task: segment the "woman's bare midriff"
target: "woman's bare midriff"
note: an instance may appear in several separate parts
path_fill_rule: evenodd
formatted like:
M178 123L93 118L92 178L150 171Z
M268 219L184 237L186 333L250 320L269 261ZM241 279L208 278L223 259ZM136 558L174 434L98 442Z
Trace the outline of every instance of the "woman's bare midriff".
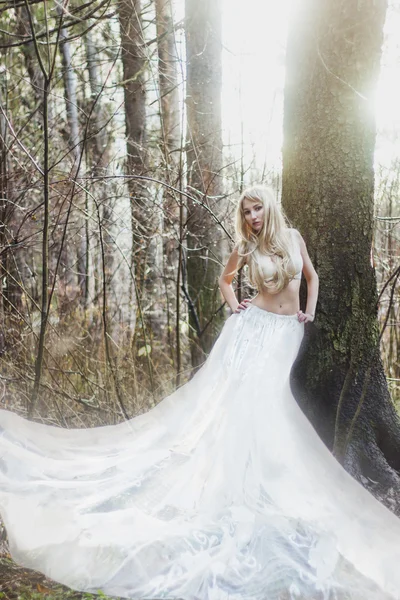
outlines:
M277 294L271 294L265 291L259 293L252 299L251 304L270 312L285 315L294 315L300 310L299 296L300 280L295 280L290 282L286 288Z

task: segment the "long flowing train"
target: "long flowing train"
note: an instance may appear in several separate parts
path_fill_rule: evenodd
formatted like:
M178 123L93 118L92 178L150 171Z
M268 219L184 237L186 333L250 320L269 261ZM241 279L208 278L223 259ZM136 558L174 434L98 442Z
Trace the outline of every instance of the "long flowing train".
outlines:
M400 521L346 473L326 448L294 400L289 385L290 370L300 347L305 327L293 316L277 315L251 305L243 312L230 316L207 361L194 378L148 412L118 425L89 429L67 430L30 422L10 412L0 410L0 509L8 534L13 559L75 589L138 599L179 598L186 600L345 600L367 600L400 599Z

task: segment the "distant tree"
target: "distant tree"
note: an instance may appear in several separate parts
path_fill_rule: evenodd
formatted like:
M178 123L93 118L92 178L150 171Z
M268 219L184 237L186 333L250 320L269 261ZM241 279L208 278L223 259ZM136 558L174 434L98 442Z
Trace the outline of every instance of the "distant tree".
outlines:
M189 202L187 213L187 285L185 289L189 306L190 324L190 333L192 344L192 365L197 365L204 360L205 355L210 349L223 317L221 311L217 312L221 302L217 281L221 270L221 244L212 214L220 212L223 189L221 173L222 165L221 104L221 0L185 0L185 21L187 72L186 82L187 128L187 182L191 193L196 195L199 202Z
M127 158L126 167L128 175L145 175L147 170L146 109L146 68L145 41L143 36L141 0L119 0L119 15L121 39L125 117L127 145ZM144 290L148 254L154 223L154 215L145 184L134 179L129 179L128 183L131 205L133 245L133 262L137 299L141 300Z
M157 43L158 57L158 74L161 124L160 143L162 155L161 177L176 189L182 189L183 161L183 150L181 125L182 117L179 102L179 78L178 74L179 60L173 15L173 6L171 0L155 0L156 14ZM176 358L177 371L180 371L180 338L179 334L180 322L180 288L181 251L179 247L183 233L183 204L179 194L169 188L165 188L161 191L163 196L162 207L162 218L164 291L165 297L164 311L166 314L167 338L173 360Z

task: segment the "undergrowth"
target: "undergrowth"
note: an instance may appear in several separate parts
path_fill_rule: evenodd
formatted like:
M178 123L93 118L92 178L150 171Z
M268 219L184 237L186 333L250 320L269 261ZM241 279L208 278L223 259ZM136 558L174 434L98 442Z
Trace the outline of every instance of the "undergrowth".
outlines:
M34 571L21 567L14 562L8 554L2 554L0 557L0 600L45 600L46 597L50 600L114 600L103 594L100 590L98 594L81 593L72 590L48 579L43 575Z

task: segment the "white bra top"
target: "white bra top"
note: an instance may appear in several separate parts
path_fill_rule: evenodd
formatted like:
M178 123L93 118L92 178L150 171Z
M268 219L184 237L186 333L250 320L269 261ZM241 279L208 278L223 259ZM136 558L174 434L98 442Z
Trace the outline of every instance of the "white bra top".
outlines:
M274 277L276 270L276 265L271 256L263 254L256 250L255 252L257 261L261 267L266 280L272 279ZM292 240L292 250L291 257L296 270L296 273L293 279L300 280L302 275L303 262L300 250L300 246L294 238L294 230L290 229L291 236Z

